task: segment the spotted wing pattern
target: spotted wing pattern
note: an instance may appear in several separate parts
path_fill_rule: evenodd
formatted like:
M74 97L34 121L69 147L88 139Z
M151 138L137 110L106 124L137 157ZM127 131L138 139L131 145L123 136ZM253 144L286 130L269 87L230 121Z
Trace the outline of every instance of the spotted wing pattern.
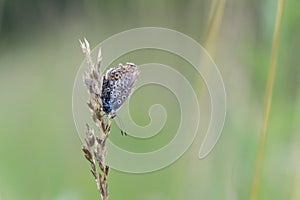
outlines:
M132 63L126 63L126 65L119 64L118 68L113 68L109 69L103 77L102 86L102 92L101 97L103 105L103 109L106 114L108 114L113 111L114 112L115 112L121 107L131 94L137 80L139 73L136 65Z

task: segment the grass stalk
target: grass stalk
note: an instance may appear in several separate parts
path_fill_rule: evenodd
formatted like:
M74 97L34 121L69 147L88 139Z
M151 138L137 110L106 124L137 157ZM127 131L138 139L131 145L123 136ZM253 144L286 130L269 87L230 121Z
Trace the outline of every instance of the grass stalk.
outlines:
M256 160L256 165L254 177L251 194L251 200L257 200L258 198L259 191L261 179L263 163L266 143L267 136L268 130L268 124L269 118L272 99L273 89L276 71L276 65L277 65L279 45L280 33L282 22L284 6L285 0L278 0L277 14L276 18L275 27L272 46L270 62L269 71L266 90L265 97L264 109L262 125L257 157Z
M108 200L109 195L108 190L108 176L110 168L106 163L106 154L107 156L106 142L110 134L111 123L113 118L110 114L106 117L104 116L103 109L99 87L101 84L101 72L100 72L102 57L100 48L97 59L97 64L95 65L92 60L90 49L88 41L85 38L84 41L80 41L81 46L82 50L85 55L88 66L87 70L84 77L84 83L89 93L90 97L87 103L88 107L90 110L91 116L94 122L97 127L100 134L95 134L94 130L87 124L87 129L86 134L85 143L82 147L82 150L86 159L90 162L91 170L90 170L96 182L98 191L100 192L102 200Z
M220 0L218 3L217 0L212 0L211 5L208 21L208 23L206 33L207 33L205 45L206 50L211 54L215 53L214 52L214 48L216 39L218 35L222 20L225 6L226 2L226 0Z

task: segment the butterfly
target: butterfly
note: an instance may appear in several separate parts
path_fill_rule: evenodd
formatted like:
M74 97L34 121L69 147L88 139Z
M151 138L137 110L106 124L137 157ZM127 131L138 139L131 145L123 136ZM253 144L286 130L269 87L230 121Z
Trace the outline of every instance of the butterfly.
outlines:
M103 110L107 115L111 113L114 118L116 113L128 98L131 94L138 78L139 72L137 66L133 63L127 62L126 65L119 64L118 68L111 68L103 75L102 79L102 83L101 98L103 106Z

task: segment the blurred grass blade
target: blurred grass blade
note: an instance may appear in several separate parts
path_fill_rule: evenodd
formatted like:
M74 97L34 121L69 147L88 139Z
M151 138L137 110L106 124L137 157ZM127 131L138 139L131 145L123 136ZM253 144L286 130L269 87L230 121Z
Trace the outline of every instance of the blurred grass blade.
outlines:
M275 27L273 41L272 45L271 58L270 62L268 79L267 84L265 100L262 127L259 145L258 153L256 162L256 166L253 183L252 188L251 196L251 200L257 200L260 186L260 182L264 157L265 146L266 142L267 135L268 125L270 110L272 99L272 97L274 82L276 71L276 67L278 55L279 43L280 33L282 21L284 6L285 0L278 0L277 16L276 17Z
M216 10L217 6L217 1L219 0L212 0L211 2L209 14L207 22L206 33L206 37L208 34L208 32L211 26L212 25Z
M208 24L206 32L207 33L205 45L206 50L207 50L212 56L214 52L214 48L217 36L218 35L222 20L225 6L226 0L220 0L218 3L217 0L213 0L211 4L211 7L209 15Z

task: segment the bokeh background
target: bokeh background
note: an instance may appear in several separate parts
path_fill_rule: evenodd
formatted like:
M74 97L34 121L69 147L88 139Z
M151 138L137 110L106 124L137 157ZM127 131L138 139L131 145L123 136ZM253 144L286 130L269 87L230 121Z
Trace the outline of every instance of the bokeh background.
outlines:
M133 28L147 26L157 26L173 29L186 34L205 46L217 64L223 77L227 94L227 116L222 136L211 154L203 160L198 160L197 155L203 136L198 137L188 151L171 166L155 172L144 174L129 174L112 170L109 177L110 199L164 200L199 199L219 200L250 199L262 121L263 106L277 6L277 1L271 0L260 1L242 0L188 0L184 1L172 0L137 1L133 0L89 0L0 0L0 186L0 200L34 199L47 200L67 200L96 199L100 198L94 181L89 173L89 166L81 151L81 141L76 131L72 116L72 90L74 78L83 58L78 39L88 37L92 47L114 34ZM300 88L299 52L300 40L300 2L296 0L287 0L285 4L276 77L260 188L259 199L300 199L300 163L299 159L300 145ZM137 123L144 124L150 123L147 110L152 103L162 102L171 113L166 125L161 132L164 136L153 137L151 142L121 137L117 128L113 128L111 139L128 150L141 152L156 149L172 138L179 120L178 102L165 88L149 87L144 89L149 96L145 102L143 94L138 91L132 97L131 107ZM152 62L159 62L168 64L179 70L183 61L161 52L148 50L127 55L135 63ZM184 73L196 89L201 81L201 77L195 77L191 70ZM203 102L207 97L200 86L198 96ZM203 122L202 129L208 128ZM126 55L121 61L126 61Z

